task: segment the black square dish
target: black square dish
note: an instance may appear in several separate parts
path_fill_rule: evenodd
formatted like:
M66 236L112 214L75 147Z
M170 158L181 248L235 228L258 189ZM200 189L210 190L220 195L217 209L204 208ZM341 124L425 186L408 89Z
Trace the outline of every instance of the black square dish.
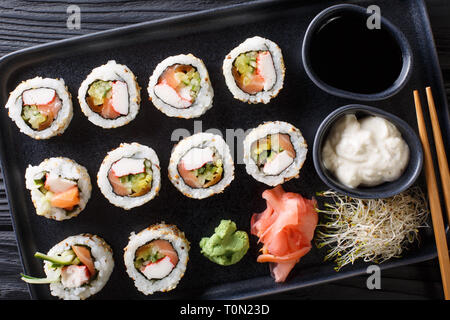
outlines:
M318 88L308 77L303 67L301 51L304 34L313 17L327 7L339 3L335 1L262 1L139 24L38 46L10 54L0 59L0 100L5 104L11 91L22 81L37 76L63 78L73 96L74 117L64 135L38 142L19 132L3 107L0 113L0 151L10 207L25 273L37 276L43 275L42 262L32 256L37 251L45 252L59 241L71 235L87 232L102 236L114 250L115 268L105 288L91 299L165 299L196 298L201 299L252 298L366 273L367 264L358 262L336 273L332 262L323 262L326 251L315 247L295 266L285 283L278 284L270 277L268 264L256 263L259 247L256 237L250 235L250 250L239 263L226 267L214 264L201 254L198 244L202 236L209 236L222 219L232 219L239 229L249 232L251 215L265 210L265 203L260 194L269 187L258 182L248 175L243 164L236 164L235 179L223 193L203 200L188 199L169 182L167 171L171 151L175 142L170 138L176 129L183 128L194 134L194 128L219 129L224 136L227 129L250 129L265 121L287 121L300 129L309 146L308 156L298 178L282 184L285 190L299 193L308 198L327 188L316 173L312 159L312 145L317 128L327 115L340 106L361 102L330 95ZM375 4L381 8L381 13L400 29L409 41L414 59L412 74L402 90L388 99L364 103L385 110L406 121L413 129L417 130L412 91L432 87L447 151L449 146L450 122L442 79L425 5L422 0L394 1L388 0L349 1L364 7ZM177 225L191 243L190 257L185 276L174 291L146 296L137 291L124 269L123 252L130 235L160 221ZM199 118L188 120L168 117L156 109L148 99L147 87L149 77L158 63L167 57L183 53L191 53L204 60L215 92L213 107ZM105 154L123 142L137 142L154 148L160 159L162 182L159 196L142 206L128 211L113 206L102 195L96 183L96 175ZM76 218L63 222L51 221L36 215L23 177L28 164L37 165L47 157L64 156L74 160L87 168L93 184L92 195L85 210ZM228 52L246 39L257 34L277 43L282 50L286 67L284 87L268 105L249 105L234 99L226 86L222 71L222 62ZM127 65L135 74L141 87L141 110L135 119L123 127L105 130L92 124L82 113L76 98L79 86L90 71L110 60ZM400 258L381 264L382 269L424 261L437 256L432 229L422 230L420 246L416 244ZM30 290L33 299L52 299L47 285L31 285ZM418 182L425 191L422 177Z

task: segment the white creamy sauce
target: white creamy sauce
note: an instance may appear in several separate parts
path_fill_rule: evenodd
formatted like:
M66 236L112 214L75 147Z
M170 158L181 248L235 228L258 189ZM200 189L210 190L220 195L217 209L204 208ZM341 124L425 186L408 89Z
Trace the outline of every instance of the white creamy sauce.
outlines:
M360 186L375 186L384 182L393 181L399 178L409 162L409 148L396 127L392 123L381 117L371 116L359 119L353 114L345 116L338 120L332 128L324 144L322 151L322 157L324 166L333 173L340 182L349 187L354 188Z

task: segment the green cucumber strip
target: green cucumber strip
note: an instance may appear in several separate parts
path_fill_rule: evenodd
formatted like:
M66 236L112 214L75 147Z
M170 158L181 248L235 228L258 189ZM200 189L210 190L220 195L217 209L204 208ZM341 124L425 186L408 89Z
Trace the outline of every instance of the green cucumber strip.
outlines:
M23 280L25 282L32 284L46 284L58 282L60 281L61 269L57 269L53 277L39 278L34 277L26 275L21 273L21 280Z
M38 252L36 252L34 256L37 258L51 262L58 265L69 265L73 264L74 258L77 256L71 254L63 257L62 256L60 257L49 256L45 254Z

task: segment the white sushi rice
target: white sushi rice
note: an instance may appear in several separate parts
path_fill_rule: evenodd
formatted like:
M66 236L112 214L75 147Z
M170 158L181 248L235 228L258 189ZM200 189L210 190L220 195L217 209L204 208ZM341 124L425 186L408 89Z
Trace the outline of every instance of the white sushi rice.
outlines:
M173 149L170 160L168 170L170 180L175 187L186 196L197 199L203 199L221 192L231 183L234 178L234 164L229 147L221 136L210 133L197 133L180 141ZM218 183L206 188L193 188L186 184L178 171L178 164L183 156L191 149L198 147L202 148L211 147L215 148L221 157L223 164L223 177Z
M261 103L268 104L273 97L277 96L283 86L285 73L285 66L281 50L278 45L270 40L257 36L247 39L242 43L231 51L225 58L223 62L223 72L227 86L235 99L245 102L254 104ZM255 94L250 94L240 89L236 82L232 72L233 64L236 58L242 53L253 51L268 51L271 53L276 75L276 80L274 85L271 89L266 91L264 90Z
M63 79L58 79L35 77L35 78L24 81L17 86L14 91L11 92L9 98L5 107L8 109L8 113L10 117L17 125L21 132L35 139L48 139L52 137L63 133L71 122L73 115L73 107L71 97ZM49 88L55 90L62 104L61 108L50 126L43 130L35 130L28 125L22 117L22 110L23 104L22 95L24 91L31 89L37 89L39 88Z
M148 91L150 99L156 108L168 116L173 117L186 118L186 119L199 117L212 107L214 94L207 69L202 60L191 54L181 54L176 56L172 56L167 58L158 64L149 80ZM199 73L201 81L200 84L200 90L193 104L187 108L181 109L173 107L162 100L156 95L154 89L157 84L160 77L167 68L175 64L190 65L194 67Z
M94 261L94 267L98 272L94 279L88 283L79 287L71 288L65 288L61 282L51 283L50 286L51 294L65 300L83 300L97 293L105 286L109 279L114 267L114 263L112 250L108 244L101 238L95 235L87 234L81 234L79 235L71 236L60 242L53 247L48 251L47 255L54 256L62 253L67 250L71 249L71 245L81 245L89 247ZM51 267L52 263L45 260L44 269L47 276L50 278L55 271Z
M283 183L293 178L298 178L301 167L306 159L307 151L307 144L299 129L286 122L278 121L267 122L250 131L244 140L244 161L247 173L253 176L256 180L271 186L275 186ZM254 142L269 135L278 133L285 134L289 134L291 142L296 154L294 161L284 170L278 175L267 175L259 169L257 165L251 156L251 147Z
M36 213L47 218L60 221L76 217L85 207L89 199L90 199L92 187L90 177L86 168L82 166L70 159L62 157L54 157L45 160L37 166L31 166L30 164L26 170L25 176L26 188L31 191L31 199L36 209ZM45 171L51 173L63 178L76 181L79 189L79 195L80 201L76 208L69 213L64 209L51 206L46 197L39 189L39 187L34 182L35 176Z
M161 180L160 171L160 166L158 156L152 148L136 143L122 143L119 147L109 152L103 161L97 175L97 181L100 189L104 196L114 205L122 208L126 210L139 206L153 199L158 193L160 189ZM108 173L111 167L114 163L123 158L147 159L151 162L152 180L151 190L147 193L141 196L132 197L130 196L121 196L114 193L113 188L108 178Z
M94 68L92 71L82 83L78 91L78 100L82 111L90 121L96 125L106 129L119 127L127 124L135 118L139 111L141 98L140 97L140 88L135 76L127 66L116 63L116 61L112 60L101 66ZM90 86L90 85L97 80L110 81L121 81L127 83L129 108L127 115L122 115L114 119L105 119L99 114L93 111L86 102L86 96Z
M175 288L185 273L187 264L189 259L188 253L190 249L190 245L183 232L173 225L168 225L164 223L151 226L136 234L132 232L129 238L129 242L127 246L124 250L124 261L127 272L130 278L134 280L134 284L139 291L147 295L160 291L165 292L169 291ZM169 241L177 253L179 261L169 275L162 279L149 280L134 266L135 252L142 246L154 240L160 239Z

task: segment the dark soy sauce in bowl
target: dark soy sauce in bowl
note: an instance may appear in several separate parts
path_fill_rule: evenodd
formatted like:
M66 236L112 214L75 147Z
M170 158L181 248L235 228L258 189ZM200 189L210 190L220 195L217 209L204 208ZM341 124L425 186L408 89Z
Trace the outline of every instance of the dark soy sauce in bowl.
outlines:
M323 23L312 35L310 50L310 64L311 68L318 78L330 86L347 91L362 94L372 94L381 92L391 87L398 78L403 67L402 51L399 45L388 28L382 24L380 29L369 29L366 24L367 16L348 11L350 12L338 12Z

